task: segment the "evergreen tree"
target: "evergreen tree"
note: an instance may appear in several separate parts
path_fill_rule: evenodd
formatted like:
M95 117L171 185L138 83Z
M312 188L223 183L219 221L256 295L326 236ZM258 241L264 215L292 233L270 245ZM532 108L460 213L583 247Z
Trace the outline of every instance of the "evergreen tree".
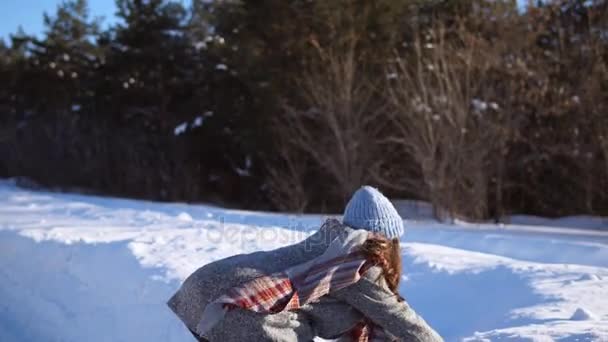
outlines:
M183 87L183 80L187 79L188 67L190 66L187 54L187 41L184 36L183 28L186 12L179 2L156 0L149 1L133 0L117 0L119 24L114 28L115 38L112 43L112 53L108 58L107 69L112 78L112 86L116 92L114 96L119 99L120 106L116 114L127 120L136 119L148 129L157 130L166 130L179 105L179 95Z
M94 95L91 90L95 87L96 77L96 70L103 61L103 53L96 44L100 23L98 19L91 19L88 12L88 5L86 0L69 0L59 5L54 15L44 14L44 23L46 30L44 40L34 39L31 50L31 61L40 68L43 77L47 79L48 83L43 83L44 89L40 91L47 93L42 97L50 102L46 104L54 109L57 114L62 113L79 112L93 114Z

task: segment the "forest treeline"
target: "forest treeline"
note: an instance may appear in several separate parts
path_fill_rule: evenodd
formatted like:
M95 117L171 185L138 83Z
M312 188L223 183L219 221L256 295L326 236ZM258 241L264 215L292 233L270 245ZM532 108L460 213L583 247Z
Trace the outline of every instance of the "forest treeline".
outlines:
M26 177L44 186L167 201L204 201L246 208L326 212L339 210L356 187L372 183L394 197L431 201L439 217L498 218L514 212L552 216L580 214L608 215L608 0L530 1L525 8L516 1L324 0L195 0L186 7L180 0L117 0L117 22L106 26L89 11L86 0L69 0L44 17L45 33L36 37L18 29L0 47L0 177Z

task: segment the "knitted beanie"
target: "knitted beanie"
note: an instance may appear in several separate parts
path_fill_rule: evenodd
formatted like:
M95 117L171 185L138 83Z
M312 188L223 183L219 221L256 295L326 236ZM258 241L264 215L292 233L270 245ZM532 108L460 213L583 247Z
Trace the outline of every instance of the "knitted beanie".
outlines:
M348 203L344 211L343 222L346 225L356 229L363 229L369 231L381 233L390 239L399 238L404 232L403 221L392 203L380 192L377 189L370 186L364 186L357 190Z

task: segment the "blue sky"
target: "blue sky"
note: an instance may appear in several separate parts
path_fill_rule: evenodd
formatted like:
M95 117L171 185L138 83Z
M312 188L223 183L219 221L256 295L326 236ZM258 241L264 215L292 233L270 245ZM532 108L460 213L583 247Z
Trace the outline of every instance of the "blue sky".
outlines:
M44 12L51 14L55 13L57 5L61 3L61 0L0 0L0 37L7 39L10 33L16 32L18 27L22 26L26 33L35 34L40 34L44 30L42 17ZM105 16L104 24L108 24L112 22L116 8L113 0L89 0L90 15L95 16Z
M43 19L43 13L46 12L50 14L54 14L58 5L64 1L60 0L0 0L0 39L7 39L10 34L16 32L19 26L23 27L26 33L31 34L40 34L44 32ZM103 25L108 25L114 22L116 9L115 0L88 0L90 16L104 17ZM189 4L189 0L180 0L184 4Z

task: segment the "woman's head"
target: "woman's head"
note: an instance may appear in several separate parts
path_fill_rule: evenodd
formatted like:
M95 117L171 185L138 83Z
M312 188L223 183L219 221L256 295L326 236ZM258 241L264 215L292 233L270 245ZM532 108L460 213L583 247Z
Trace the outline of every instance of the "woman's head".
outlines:
M351 198L344 211L343 223L353 228L366 230L375 233L363 245L362 250L367 260L373 264L381 267L385 278L391 291L398 295L398 286L402 271L399 238L404 233L403 221L392 203L378 190L369 186L362 186Z
M350 200L345 209L343 219L343 223L353 228L366 230L382 234L389 239L398 238L403 234L404 230L402 219L393 205L381 192L374 188L369 186L364 186L357 190Z
M402 271L401 255L400 250L400 244L399 239L395 238L390 240L385 237L375 233L374 236L365 241L362 247L362 252L367 260L373 265L381 267L386 281L390 290L397 295L399 295L398 290L400 280Z

